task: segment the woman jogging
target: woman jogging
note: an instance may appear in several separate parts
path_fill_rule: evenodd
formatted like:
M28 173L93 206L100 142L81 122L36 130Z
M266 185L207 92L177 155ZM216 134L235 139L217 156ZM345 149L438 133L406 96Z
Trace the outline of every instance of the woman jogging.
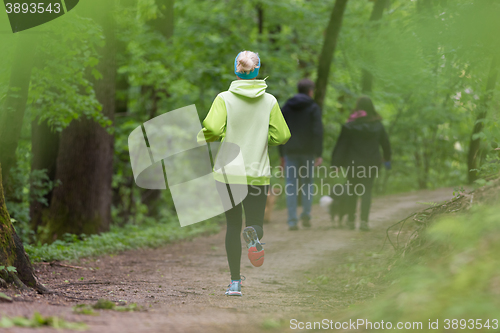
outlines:
M337 167L342 167L347 169L347 182L346 186L350 188L350 195L344 194L343 198L348 216L348 227L355 230L355 215L358 193L361 197L361 219L360 230L366 231L369 230L368 223L371 204L371 194L374 180L378 175L378 170L383 161L386 168L391 169L391 149L388 136L381 121L382 118L378 115L370 98L366 96L362 96L357 101L356 108L350 116L346 124L343 125L342 130L332 154L331 165ZM383 150L383 160L379 150L380 145Z
M279 106L275 97L265 92L267 86L265 80L256 80L260 67L260 60L257 53L244 51L238 54L235 60L234 68L237 79L231 83L229 90L221 93L216 97L207 116L203 122L203 133L207 142L222 139L222 145L217 155L214 171L214 178L226 212L227 228L225 242L228 261L231 274L231 282L225 294L231 296L241 296L241 284L240 271L241 249L242 207L244 207L246 227L242 232L248 249L248 257L253 265L257 267L262 266L264 259L264 250L260 241L263 236L263 221L270 179L270 169L268 153L268 146L284 145L290 137L290 133ZM226 152L234 149L235 146L238 150L236 154ZM239 160L235 155L242 156ZM228 194L231 199L226 201Z

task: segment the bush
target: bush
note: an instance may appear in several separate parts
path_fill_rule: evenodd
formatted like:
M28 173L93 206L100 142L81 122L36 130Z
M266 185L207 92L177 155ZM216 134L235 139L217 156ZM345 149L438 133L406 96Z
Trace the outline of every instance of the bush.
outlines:
M489 318L489 324L493 326L492 320L497 319L500 312L500 244L500 211L493 207L478 206L473 208L470 213L457 217L444 218L428 229L428 237L434 244L419 258L407 258L406 265L393 268L393 278L396 278L396 283L368 309L360 309L364 316L368 315L374 322L382 320L394 322L421 321L426 328L429 320L439 319L440 324L439 329L444 332L444 319L463 319L482 319L484 324Z
M51 244L26 245L25 249L32 261L37 262L42 261L65 260L72 260L84 257L90 257L132 249L147 247L158 247L173 241L183 239L190 238L203 233L215 233L219 231L219 225L213 219L208 221L181 228L178 223L171 221L170 223L160 224L134 225L128 224L123 227L112 226L111 231L97 235L82 235L79 237L75 235L64 235L63 240L57 240Z

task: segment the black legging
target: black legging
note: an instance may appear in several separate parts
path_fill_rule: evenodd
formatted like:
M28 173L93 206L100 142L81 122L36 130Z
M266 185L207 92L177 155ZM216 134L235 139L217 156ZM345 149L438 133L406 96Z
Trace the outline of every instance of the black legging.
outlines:
M232 189L246 187L248 188L248 194L240 203L229 209L225 213L227 224L227 228L225 242L227 256L232 280L240 280L241 245L242 219L242 206L244 207L245 217L245 222L246 226L251 226L255 229L260 240L263 236L263 222L268 190L269 186L241 185L231 185ZM219 193L228 193L228 185L220 182L215 182ZM237 196L237 191L231 191L233 197Z
M364 186L364 192L361 196L361 212L360 217L361 221L368 222L371 205L371 201L372 189L374 181L374 177L368 178L370 177L362 178L351 177L347 179L351 185L350 188L350 193L354 195L351 195L346 197L347 204L348 220L352 224L355 220L355 216L357 201L358 196L354 194L354 190L357 184ZM362 192L361 186L358 186L358 193Z

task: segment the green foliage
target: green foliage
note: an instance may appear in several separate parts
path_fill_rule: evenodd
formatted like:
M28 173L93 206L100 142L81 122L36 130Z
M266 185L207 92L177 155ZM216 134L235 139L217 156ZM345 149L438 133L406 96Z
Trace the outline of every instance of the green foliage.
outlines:
M104 126L110 126L112 122L101 114L102 107L97 100L87 72L91 72L95 78L101 75L94 69L100 60L95 49L104 43L101 29L92 20L70 13L47 27L46 33L42 34L37 53L37 60L32 75L28 105L28 112L32 120L37 118L39 122L46 121L53 130L59 131L68 126L71 121L83 116L92 118Z
M29 200L46 201L44 196L54 186L42 172L30 173L30 125L32 120L47 121L54 131L60 131L72 121L85 117L93 118L115 135L112 215L115 226L149 223L154 220L170 218L176 212L169 191L156 192L140 189L135 185L128 154L128 136L132 130L153 117L190 104L196 104L201 120L206 115L215 96L227 88L234 78L233 63L236 54L243 49L256 50L262 58L261 79L268 76L269 92L276 96L281 105L296 92L296 82L303 77L314 78L326 26L334 1L320 2L301 0L287 1L175 1L174 34L169 38L156 28L155 20L162 19L154 0L140 0L129 2L118 2L115 13L117 37L117 102L122 103L113 122L103 116L90 80L101 76L95 69L100 60L96 50L106 42L100 26L73 11L39 29L40 39L31 81L28 106L18 151L18 166L12 170L14 196L7 199L8 209L17 221L16 229L25 243L37 237L29 228ZM500 4L495 1L472 2L467 0L433 1L434 5L426 9L417 5L423 1L391 0L380 22L369 22L373 1L350 1L347 7L331 73L323 114L326 164L340 131L361 92L362 69L369 70L374 76L373 91L369 93L389 133L393 149L393 169L377 181L376 188L394 192L423 188L461 185L467 180L467 150L478 113L487 111L487 119L480 120L485 128L475 136L481 140L480 171L484 180L497 171L498 146L499 120L499 88L486 92L486 84L492 60L500 51L500 44L491 31L500 31ZM1 40L0 103L7 90L16 36L7 35ZM278 163L277 149L269 149L273 165ZM37 185L30 194L30 182ZM491 103L484 102L491 93Z
M77 314L90 315L94 316L98 316L100 314L95 311L94 311L93 307L86 304L79 304L73 307L73 312Z
M16 267L12 266L0 266L0 270L4 270L4 269L8 272L18 273L17 272L17 271Z
M267 318L262 322L261 327L266 330L270 330L277 329L283 326L285 326L285 324L283 321L279 321L271 318Z
M500 308L500 259L497 255L500 251L500 215L496 207L476 207L471 213L457 217L446 217L432 226L428 232L428 237L433 243L432 249L404 265L392 270L397 282L386 293L371 304L369 309L357 309L372 320L399 321L427 321L427 319L484 319L497 319ZM439 331L444 331L442 325Z
M30 201L38 201L44 205L48 205L45 195L51 191L54 187L59 185L59 181L51 181L47 175L46 170L35 170L31 173L29 161L31 153L31 148L28 140L21 140L16 153L18 161L17 165L11 169L9 176L9 188L13 190L8 192L8 197L6 197L6 205L10 215L16 221L13 224L18 235L25 244L31 242L35 236L35 232L31 230L29 225L30 219Z
M79 314L91 315L95 316L100 314L93 310L112 310L120 312L128 312L141 311L144 309L135 303L128 304L122 305L117 305L113 302L109 300L103 299L99 299L96 303L92 305L86 304L79 304L73 307L74 313Z
M148 247L158 247L170 242L183 239L190 238L203 233L214 233L219 231L219 225L211 220L205 222L181 228L176 220L169 223L136 225L128 224L123 227L112 226L111 231L97 235L88 236L66 235L63 240L57 240L51 244L31 244L25 245L25 249L32 261L72 260L84 257L92 257L132 249Z
M4 293L0 292L0 299L1 299L8 302L12 302L12 298L8 296Z
M486 179L497 177L500 172L500 154L495 154L497 155L490 155L486 157L485 161L477 171L479 171L479 176L482 177L475 182L480 186L484 186L486 183Z
M11 317L3 316L0 320L0 328L10 328L15 326L20 327L32 328L49 327L57 329L64 329L84 331L88 328L84 323L68 322L63 319L56 316L43 317L39 312L35 312L31 318L21 317Z
M30 170L30 144L25 140L21 140L16 152L17 164L11 170L8 179L8 187L9 191L4 191L7 209L11 217L16 221L13 225L18 235L22 240L24 242L29 242L34 234L29 227L30 216L29 211L30 185L29 186Z

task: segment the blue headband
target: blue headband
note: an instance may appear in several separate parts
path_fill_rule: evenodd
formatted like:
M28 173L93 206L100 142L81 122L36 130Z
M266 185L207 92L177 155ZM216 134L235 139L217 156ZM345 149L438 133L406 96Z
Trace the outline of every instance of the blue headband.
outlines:
M242 52L240 52L236 57L235 59L234 68L235 73L239 78L244 79L254 79L258 75L261 63L259 57L259 61L257 67L252 71L247 74L248 73L242 72L244 73L237 72L237 62L238 58Z

